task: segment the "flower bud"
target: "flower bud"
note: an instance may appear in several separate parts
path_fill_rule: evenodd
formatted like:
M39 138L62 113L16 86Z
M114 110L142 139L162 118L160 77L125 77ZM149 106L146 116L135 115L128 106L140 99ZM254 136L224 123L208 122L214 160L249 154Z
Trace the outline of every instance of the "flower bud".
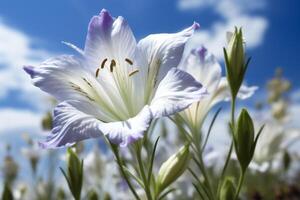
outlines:
M222 184L220 191L220 200L233 200L235 196L235 189L236 191L234 183L233 178L229 177L226 177Z
M255 134L253 122L251 118L246 109L243 109L238 119L237 125L234 132L234 140L236 151L237 156L243 171L245 171L252 159L257 141L258 138L262 130L262 128L261 128L255 139Z
M83 180L83 161L80 161L80 160L76 154L71 148L68 148L67 153L67 174L62 168L61 170L64 175L66 179L70 190L75 200L80 199L82 186Z
M158 175L157 186L157 190L158 194L174 182L183 174L187 167L190 159L191 158L189 150L189 145L184 145L186 146L181 147L179 151L175 154L171 156L168 160L164 162L160 168Z
M245 72L247 68L248 62L245 62L245 54L243 38L242 29L240 28L241 29L236 28L234 33L231 33L228 39L229 39L228 45L227 49L224 49L225 62L226 64L227 77L231 90L233 98L234 96L235 98L237 94L243 81Z

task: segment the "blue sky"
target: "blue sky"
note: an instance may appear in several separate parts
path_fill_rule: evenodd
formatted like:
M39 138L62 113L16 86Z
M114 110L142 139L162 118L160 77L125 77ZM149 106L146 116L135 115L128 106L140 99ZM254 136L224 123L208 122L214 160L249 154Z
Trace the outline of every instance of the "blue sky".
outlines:
M62 44L61 41L69 41L83 48L88 23L91 17L99 13L102 8L109 10L114 17L120 15L127 19L135 35L139 39L151 33L168 32L175 32L190 25L195 21L199 22L201 26L195 45L201 43L207 46L222 61L221 51L224 44L226 31L232 30L232 26L242 24L249 37L245 37L248 48L248 53L252 60L247 77L247 82L252 85L258 85L263 87L266 80L272 76L277 65L283 67L285 75L294 83L295 90L299 89L300 79L300 65L298 60L300 56L300 20L300 0L256 0L163 0L91 0L87 1L81 0L53 0L49 1L33 0L22 1L18 0L0 0L0 82L2 86L0 93L0 137L5 142L13 143L18 147L17 136L23 132L40 133L39 120L49 103L39 90L30 85L30 81L21 68L23 64L37 63L50 56L62 53L73 53L70 49ZM0 157L5 152L0 144Z
M131 26L137 38L140 38L150 33L157 32L173 32L178 30L191 24L194 20L200 23L203 29L208 29L212 26L214 22L223 20L221 16L216 13L212 7L180 11L175 0L153 0L149 1L143 0L91 0L87 1L79 0L68 0L62 1L58 0L48 1L31 0L27 1L5 0L0 2L0 15L4 22L24 32L30 36L40 41L39 46L54 52L66 52L68 49L61 45L60 41L64 40L71 41L80 46L84 44L87 25L91 16L97 14L102 8L106 8L114 15L121 15L125 17ZM297 9L300 5L300 2L296 0L290 0L283 2L279 0L274 0L270 1L265 1L267 5L263 8L248 14L251 16L259 15L267 19L268 25L262 44L248 53L254 58L248 75L248 79L251 83L262 84L272 73L276 66L280 66L284 67L286 75L298 84L299 83L298 76L299 72L298 59L300 52L300 43L298 37L300 33L299 23L300 15Z

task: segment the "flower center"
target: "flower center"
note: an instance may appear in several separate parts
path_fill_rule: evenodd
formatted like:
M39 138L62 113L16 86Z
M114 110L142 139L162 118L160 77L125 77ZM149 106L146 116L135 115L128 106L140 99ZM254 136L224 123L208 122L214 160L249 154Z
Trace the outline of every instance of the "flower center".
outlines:
M99 73L101 69L104 69L108 60L108 58L106 58L102 60L100 67L97 68L95 73L96 79L99 75ZM114 72L114 68L118 65L117 64L115 59L111 59L109 67L110 72L112 73ZM133 70L129 71L128 75L129 77L139 72L139 70L137 69L131 69ZM124 61L130 65L133 66L134 64L132 60L128 58L125 58Z

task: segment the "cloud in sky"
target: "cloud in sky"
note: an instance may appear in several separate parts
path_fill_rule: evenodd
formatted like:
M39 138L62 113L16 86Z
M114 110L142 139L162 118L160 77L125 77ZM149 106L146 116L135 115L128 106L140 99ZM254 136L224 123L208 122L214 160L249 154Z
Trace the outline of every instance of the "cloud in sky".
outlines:
M178 0L178 6L180 10L185 11L199 9L211 9L223 18L214 22L209 29L201 29L193 38L190 43L189 48L193 48L202 44L204 45L214 54L220 59L224 58L222 49L226 44L226 32L234 30L235 26L239 27L243 27L244 31L244 35L246 42L247 48L254 48L262 44L264 37L266 31L268 27L268 20L264 17L256 14L252 14L253 11L262 10L266 5L266 1L263 0L259 1L237 0Z
M37 89L33 87L27 74L24 73L22 67L24 65L33 65L39 63L52 54L44 50L35 48L32 46L36 44L35 40L30 37L23 32L9 26L0 19L0 76L1 84L0 99L1 101L5 100L10 93L14 91L20 95L16 98L22 98L26 93L26 97L21 100L36 106L36 102L42 97L42 93Z
M0 128L0 134L9 134L18 131L31 131L37 133L41 131L40 124L41 117L44 111L47 107L46 102L47 95L42 92L31 84L31 81L27 74L23 71L22 66L30 64L31 65L37 64L53 54L48 51L36 48L37 42L29 36L22 32L8 25L1 20L0 21L0 81L1 85L0 96L0 117L1 121ZM8 102L22 102L23 107L18 106L18 108L13 106L7 107L4 104ZM32 110L29 108L35 108Z

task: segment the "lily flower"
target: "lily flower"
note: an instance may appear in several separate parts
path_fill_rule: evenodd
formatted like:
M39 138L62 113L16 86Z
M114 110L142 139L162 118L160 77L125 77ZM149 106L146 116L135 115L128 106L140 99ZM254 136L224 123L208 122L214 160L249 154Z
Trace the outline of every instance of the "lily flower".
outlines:
M113 18L107 10L102 10L99 15L92 18L89 25L84 50L67 43L81 54L80 56L65 55L47 60L37 67L25 66L24 69L31 77L35 86L55 97L59 102L54 111L53 127L52 132L40 146L47 148L54 148L64 146L68 146L85 139L98 137L104 134L113 143L121 146L125 146L141 138L151 123L152 119L171 115L184 109L194 102L199 101L206 93L206 89L189 74L177 68L182 56L185 44L194 31L199 26L196 22L190 27L180 32L172 34L153 34L137 42L129 26L123 17Z
M200 130L205 119L208 113L213 106L223 101L228 101L231 97L230 88L228 83L226 77L222 77L222 69L220 65L214 55L210 54L205 47L201 47L197 49L192 49L190 54L188 54L181 64L180 63L179 68L193 75L196 80L202 83L207 90L209 95L205 96L205 98L193 104L187 109L181 112L180 111L180 115L188 125L188 126L193 128L193 130ZM241 99L245 99L251 97L257 89L255 86L249 87L242 85L237 96Z

